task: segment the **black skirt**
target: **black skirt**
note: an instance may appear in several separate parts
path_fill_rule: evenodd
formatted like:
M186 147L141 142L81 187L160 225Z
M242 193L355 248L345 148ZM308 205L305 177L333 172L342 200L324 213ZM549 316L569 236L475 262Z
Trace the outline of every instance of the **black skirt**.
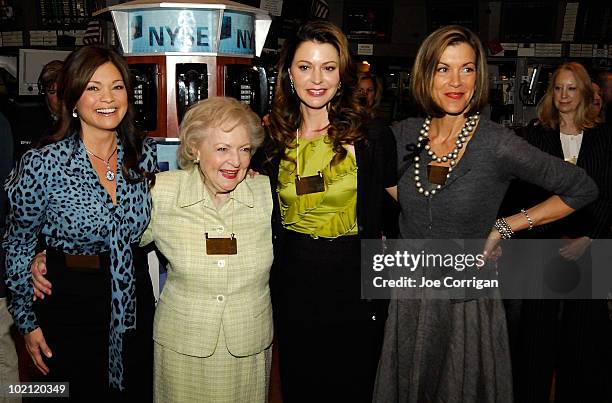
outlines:
M274 295L275 323L279 348L279 358L283 396L285 403L302 402L336 402L341 401L370 402L383 336L386 302L361 300L360 238L350 236L333 239L316 239L290 231L286 231L281 256L276 256L275 266Z
M109 332L111 313L111 278L108 252L98 256L100 264L98 268L76 267L71 263L67 263L63 252L47 248L47 278L52 284L52 295L36 302L34 306L40 327L53 356L45 359L50 373L46 376L40 375L39 381L69 382L70 400L75 402L110 401L116 402L129 401L148 402L152 400L152 370L153 352L152 331L155 302L148 270L146 254L134 244L133 248L137 301L136 328L125 333L123 345L124 382L125 390L121 392L110 389L108 381L108 364ZM58 399L63 402L68 400Z

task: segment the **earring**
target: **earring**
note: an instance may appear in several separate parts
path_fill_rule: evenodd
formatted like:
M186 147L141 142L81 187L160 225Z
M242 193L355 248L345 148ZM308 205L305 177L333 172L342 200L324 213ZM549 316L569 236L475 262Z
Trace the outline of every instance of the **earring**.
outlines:
M342 83L340 81L337 88L337 91L340 91L342 87Z
M195 165L199 164L200 161L199 157L197 157L193 160L193 164Z
M76 107L74 107L72 112L72 116L75 118L79 117L78 116Z
M291 89L294 94L296 93L293 81L291 77L292 76L289 76Z

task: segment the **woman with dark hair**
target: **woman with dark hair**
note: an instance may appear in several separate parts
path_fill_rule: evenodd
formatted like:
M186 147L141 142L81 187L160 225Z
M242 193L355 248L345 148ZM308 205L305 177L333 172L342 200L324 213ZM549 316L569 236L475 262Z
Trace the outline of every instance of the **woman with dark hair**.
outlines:
M426 37L417 54L412 73L411 90L417 102L428 117L407 119L393 126L397 142L398 157L401 161L398 191L401 209L399 225L402 239L488 239L491 245L502 238L507 239L515 232L559 219L586 205L596 197L597 187L584 171L538 150L497 124L479 118L479 110L486 104L488 80L486 54L477 36L462 26L445 26ZM455 299L432 299L427 289L411 299L391 299L375 393L374 402L463 402L512 402L512 378L504 309L499 293L482 297ZM536 184L550 191L552 195L541 203L496 221L497 213L509 183L515 176Z
M58 94L58 85L63 65L63 61L58 60L54 60L44 65L39 75L37 84L39 93L43 99L48 113L44 126L44 130L37 136L37 140L31 145L35 147L42 147L54 141L52 136L57 131L62 111L62 102Z
M612 132L609 126L600 123L599 111L593 107L594 92L587 70L578 62L563 63L553 74L547 90L538 107L538 118L521 130L520 135L534 146L554 157L583 168L599 187L599 197L576 213L564 219L539 228L530 238L561 239L558 248L560 272L580 271L580 277L589 284L591 263L590 244L594 238L612 238L612 166L608 160L612 150ZM555 372L555 402L600 402L604 400L606 365L605 358L606 342L610 339L606 300L523 300L522 304L517 351L512 353L516 370L517 402L548 402ZM515 184L509 197L517 205L537 203L551 196L550 192L521 181Z
M45 103L50 114L53 122L57 122L59 120L61 113L61 101L59 98L57 93L58 85L57 85L63 65L63 62L59 60L54 60L44 65L38 78L38 86L39 94L44 96Z
M130 98L132 94L127 66L122 58L113 51L100 47L86 46L72 53L66 60L57 90L63 102L59 131L54 135L55 143L27 152L6 185L11 206L4 246L7 254L7 283L13 295L10 308L19 331L24 334L27 349L45 381L70 382L70 397L76 401L149 401L152 393L152 324L154 301L145 255L138 247L138 242L149 221L151 206L149 187L157 163L153 145L134 130ZM30 281L30 262L33 258L38 238L45 242L48 279L53 283L53 297L32 303L33 292Z
M269 159L263 169L270 177L276 204L273 217L275 259L272 276L273 297L283 394L286 402L341 401L370 402L386 307L360 298L360 239L381 239L382 189L395 190L395 143L385 127L366 127L367 113L356 101L356 75L349 51L347 39L339 28L327 21L313 21L301 26L295 38L286 41L278 65L278 78L269 130L272 140L267 152Z
M603 98L602 89L600 85L596 81L592 81L592 88L594 93L592 106L596 111L598 116L603 120L604 112Z

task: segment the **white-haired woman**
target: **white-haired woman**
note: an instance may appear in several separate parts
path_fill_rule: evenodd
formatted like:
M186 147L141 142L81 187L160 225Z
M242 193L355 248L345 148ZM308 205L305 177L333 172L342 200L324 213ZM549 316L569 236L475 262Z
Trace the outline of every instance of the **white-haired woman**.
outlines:
M181 145L178 152L180 170L161 173L152 191L153 201L152 220L142 240L143 244L154 241L158 249L168 260L168 276L156 311L153 336L155 341L154 400L158 402L265 402L267 397L269 368L271 360L272 316L268 281L272 258L271 211L272 201L268 177L261 175L245 179L252 154L263 141L263 130L258 117L245 105L233 99L218 97L200 102L186 113L180 128Z

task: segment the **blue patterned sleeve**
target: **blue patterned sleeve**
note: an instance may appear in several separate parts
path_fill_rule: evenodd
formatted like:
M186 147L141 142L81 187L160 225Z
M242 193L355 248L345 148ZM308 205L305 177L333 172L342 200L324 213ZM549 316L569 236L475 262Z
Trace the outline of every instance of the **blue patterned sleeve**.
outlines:
M22 334L27 334L37 327L36 318L32 308L33 289L31 284L30 263L34 255L37 242L37 237L44 221L47 202L45 187L47 173L43 156L39 150L31 150L23 156L21 161L13 171L6 184L6 189L10 203L10 211L7 222L7 229L3 244L6 254L7 285L13 295L9 308L18 329Z
M154 139L149 137L146 137L143 142L143 149L142 158L140 164L140 168L146 172L153 173L158 173L157 152L156 143Z
M143 141L143 153L140 168L146 172L154 173L158 173L157 154L156 142L152 138L148 137ZM152 234L151 221L142 235L140 242L140 246L145 246L153 241Z

